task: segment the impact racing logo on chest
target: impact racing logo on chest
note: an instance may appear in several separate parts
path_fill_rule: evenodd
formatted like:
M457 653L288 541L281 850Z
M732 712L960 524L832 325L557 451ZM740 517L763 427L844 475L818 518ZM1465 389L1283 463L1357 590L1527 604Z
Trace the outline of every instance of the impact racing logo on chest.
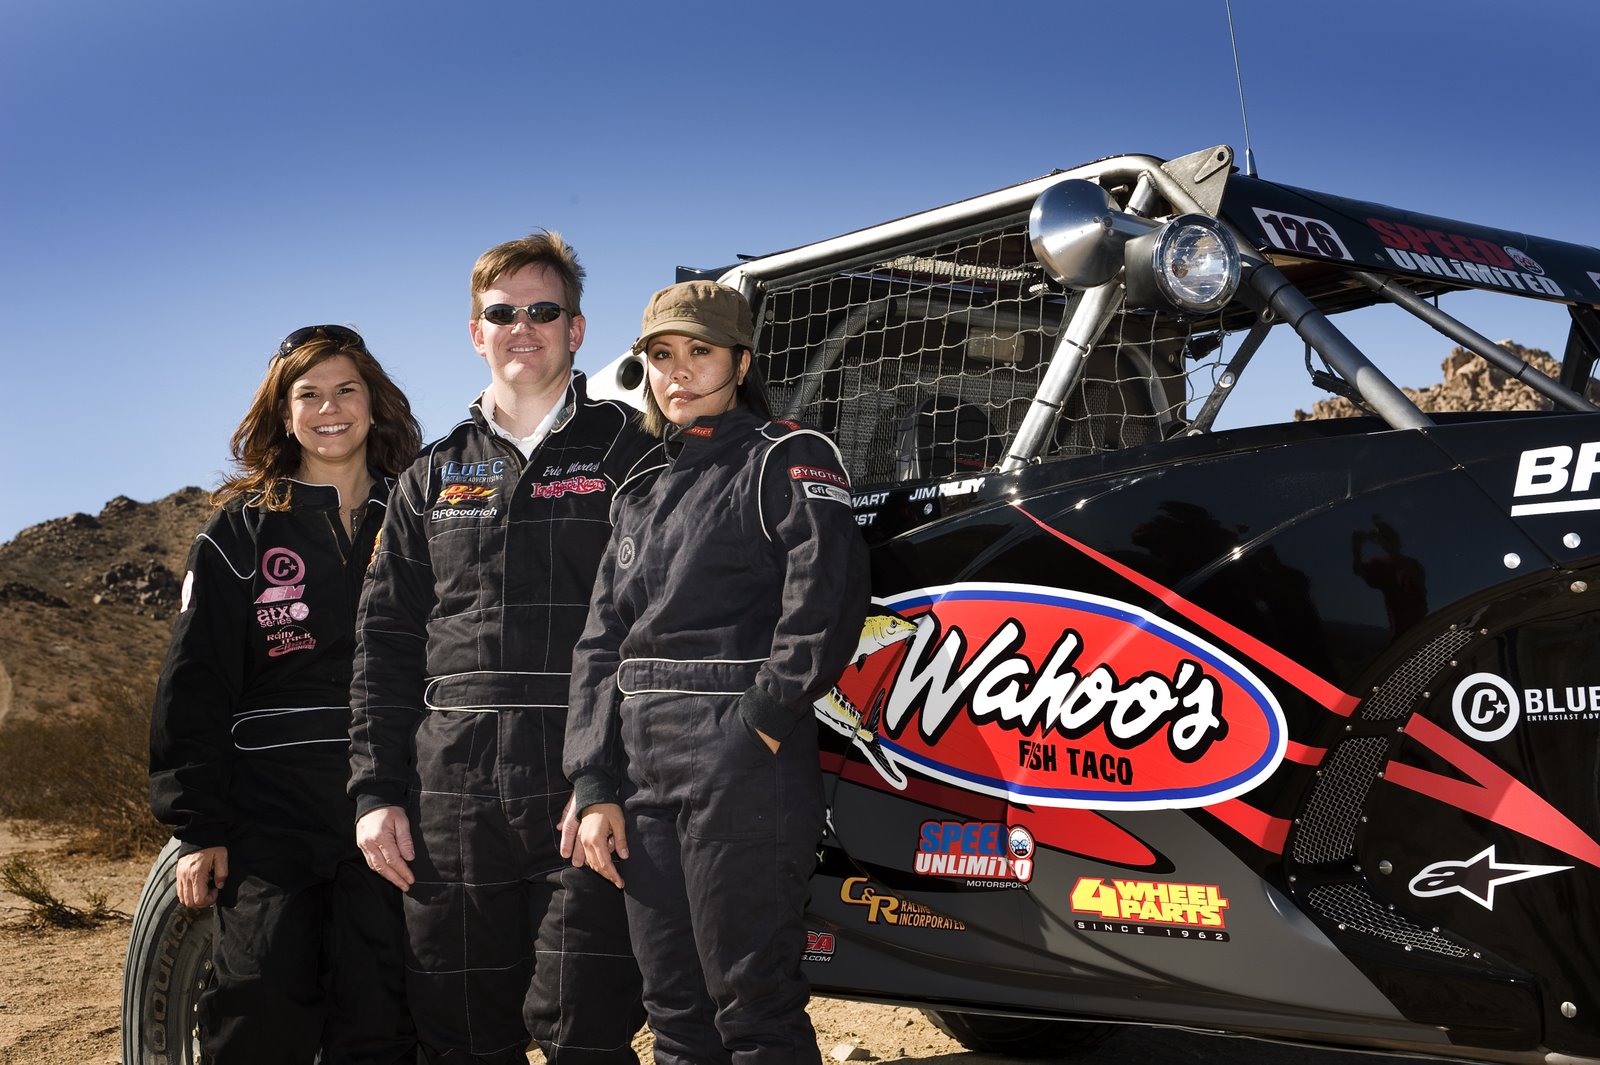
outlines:
M869 708L856 725L880 775L900 789L905 768L968 791L1034 806L1099 809L1189 808L1209 805L1250 791L1279 765L1286 747L1284 715L1268 688L1231 656L1198 637L1126 603L1037 585L970 583L916 590L882 602L916 631L858 656L834 689L842 705Z
M541 499L558 498L569 493L584 494L604 491L607 487L604 479L582 476L575 476L551 482L536 482L531 484L530 498Z

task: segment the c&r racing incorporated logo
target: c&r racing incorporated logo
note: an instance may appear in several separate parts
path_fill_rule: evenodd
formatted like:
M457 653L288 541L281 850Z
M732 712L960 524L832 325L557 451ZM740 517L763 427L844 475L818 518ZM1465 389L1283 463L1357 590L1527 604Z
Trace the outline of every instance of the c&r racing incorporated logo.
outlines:
M866 878L857 876L846 879L841 883L840 900L847 904L865 907L867 923L952 931L966 931L966 924L959 919L944 915L914 900L902 898L893 894L880 893Z

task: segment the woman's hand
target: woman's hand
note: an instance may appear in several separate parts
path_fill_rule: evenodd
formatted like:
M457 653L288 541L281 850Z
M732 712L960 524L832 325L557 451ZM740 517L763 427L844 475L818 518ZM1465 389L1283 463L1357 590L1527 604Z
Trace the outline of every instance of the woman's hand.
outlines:
M582 851L577 846L577 836L579 825L575 809L575 794L569 798L558 823L559 841L558 847L561 857L571 859L575 867L581 867L584 863Z
M766 745L772 753L776 754L780 747L780 741L775 739L767 734L758 729L755 729L756 734Z
M628 855L621 805L611 803L596 803L585 808L578 829L579 848L572 856L574 866L587 865L621 890L624 886L624 882L613 862L613 858L627 859Z
M185 855L179 859L176 871L176 886L180 903L191 909L202 909L214 903L228 876L228 854L226 846L215 846Z
M415 851L409 827L409 820L403 809L397 806L387 806L371 810L356 822L356 841L370 868L401 890L406 891L416 880L407 863L415 858Z

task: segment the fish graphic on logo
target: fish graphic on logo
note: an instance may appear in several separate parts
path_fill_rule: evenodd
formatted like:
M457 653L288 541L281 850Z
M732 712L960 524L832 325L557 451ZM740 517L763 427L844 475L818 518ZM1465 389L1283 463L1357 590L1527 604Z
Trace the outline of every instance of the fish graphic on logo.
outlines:
M878 726L884 701L882 687L865 716L837 685L814 702L815 715L824 724L852 741L884 780L898 790L904 790L908 780L892 755L879 741ZM865 618L852 663L853 669L862 669L868 658L909 639L917 632L917 624L894 613L875 606L875 612ZM882 671L886 674L893 663L885 662Z
M468 502L482 502L492 498L497 489L493 487L460 483L452 483L444 486L439 493L438 502L453 506Z

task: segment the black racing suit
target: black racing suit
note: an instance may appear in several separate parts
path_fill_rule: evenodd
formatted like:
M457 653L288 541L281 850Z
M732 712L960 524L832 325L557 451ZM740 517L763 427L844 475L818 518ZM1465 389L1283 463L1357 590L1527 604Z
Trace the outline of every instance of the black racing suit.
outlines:
M559 857L557 826L571 790L560 768L572 650L584 623L596 570L610 531L609 506L616 487L640 466L662 461L659 445L635 426L627 407L586 399L582 376L576 373L556 422L529 459L491 430L479 406L401 476L362 602L355 670L351 792L361 813L402 804L411 820L417 855L405 906L409 946L407 986L421 1042L431 1054L521 1063L531 1035L552 1063L637 1061L629 1043L644 1021L620 892Z
M805 1010L810 990L801 970L808 882L825 815L812 701L835 682L856 646L869 595L866 547L854 521L847 477L833 442L815 431L766 420L740 408L668 433L669 468L624 487L613 512L615 528L574 665L565 765L580 806L622 800L629 857L620 863L658 1062L674 1065L819 1061L816 1039ZM782 743L773 755L756 730Z
M183 853L226 845L229 871L218 898L214 985L200 1003L201 1043L208 1060L226 1064L290 1061L336 1063L409 1061L416 1044L404 1003L402 918L394 889L367 868L354 840L355 805L346 795L350 722L349 693L357 602L390 488L379 480L352 542L340 520L338 491L333 486L292 483L290 510L277 512L235 502L215 512L192 546L182 599L151 720L151 802L157 818L173 827Z

